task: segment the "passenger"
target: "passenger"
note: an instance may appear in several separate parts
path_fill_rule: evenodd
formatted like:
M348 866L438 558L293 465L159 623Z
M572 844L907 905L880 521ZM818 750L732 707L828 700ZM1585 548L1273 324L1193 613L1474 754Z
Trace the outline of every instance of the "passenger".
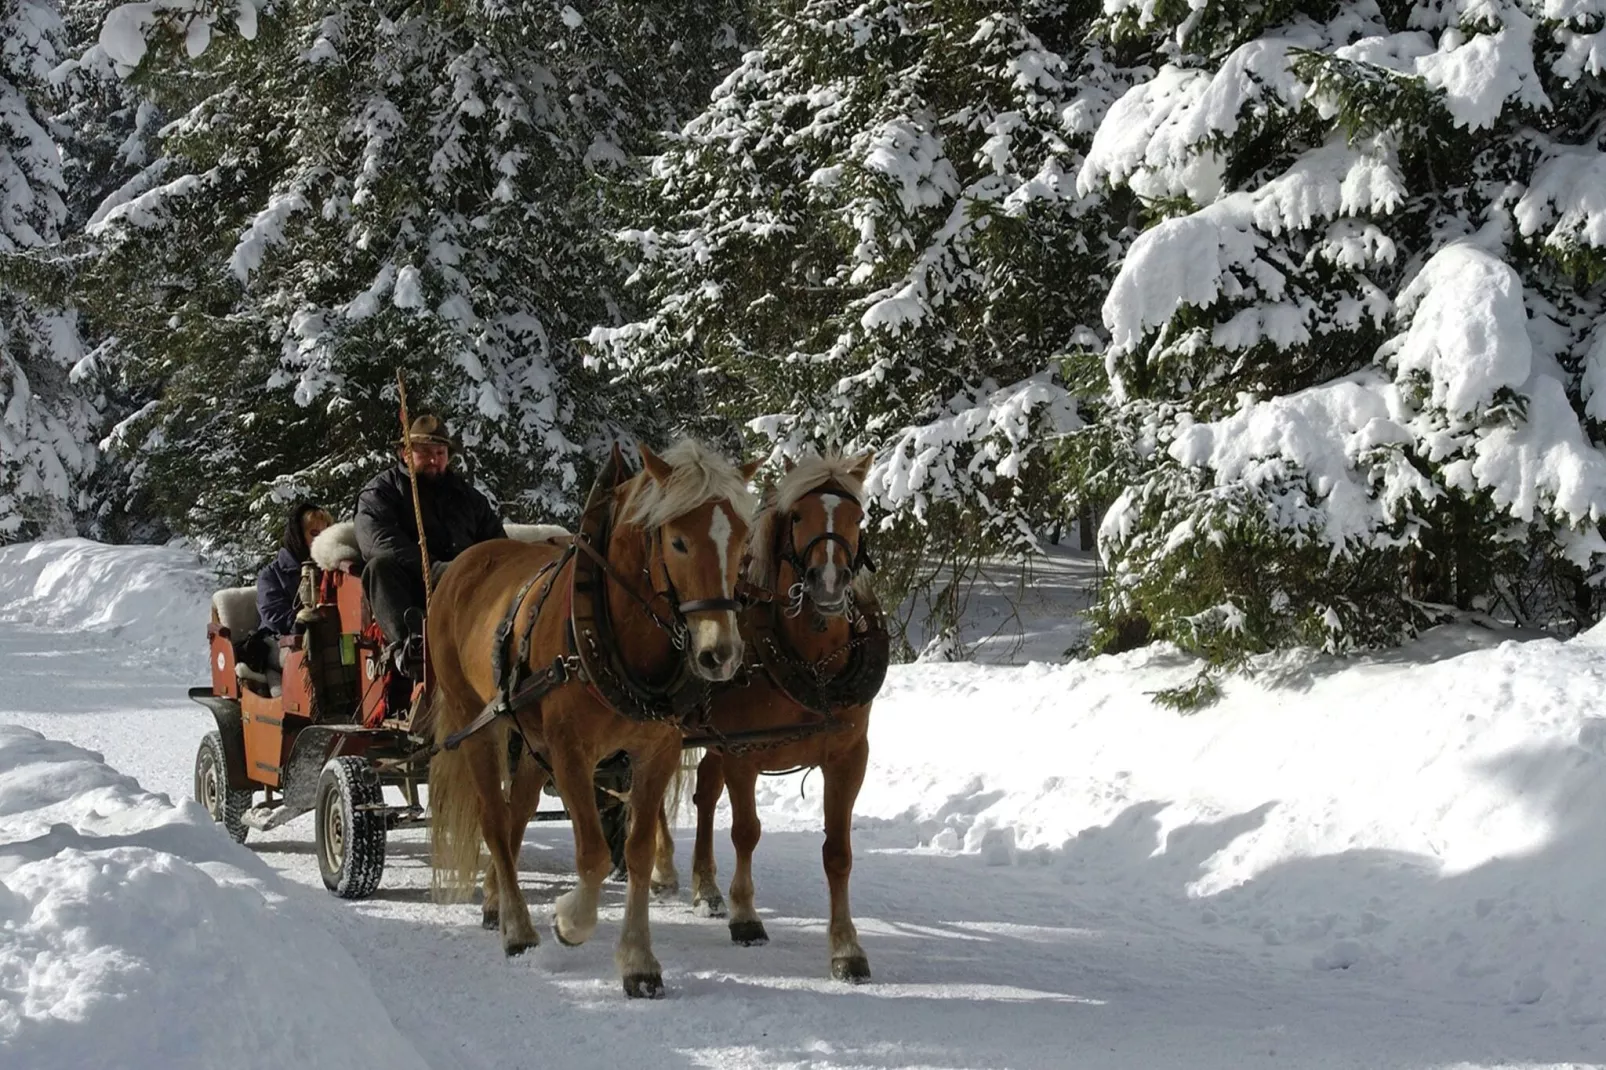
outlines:
M315 503L301 502L292 507L289 513L281 545L274 560L259 572L256 583L259 629L269 637L270 645L276 646L276 637L292 633L298 608L297 601L301 568L311 557L311 542L333 522L329 513Z
M360 493L356 513L356 535L364 563L363 585L370 609L393 648L393 661L404 674L416 680L423 669L419 639L424 597L418 529L407 460L409 451L418 483L418 497L433 579L437 581L446 564L478 542L507 537L503 524L486 497L466 478L449 468L452 443L443 421L427 413L413 419L406 441L398 443L399 462L370 481Z

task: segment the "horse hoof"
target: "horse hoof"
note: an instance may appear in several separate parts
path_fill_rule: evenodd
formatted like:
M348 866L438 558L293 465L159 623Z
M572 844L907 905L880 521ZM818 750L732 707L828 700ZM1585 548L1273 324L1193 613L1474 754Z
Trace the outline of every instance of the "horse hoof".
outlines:
M653 881L650 885L650 894L656 898L663 898L677 895L680 889L678 881L664 882Z
M539 942L538 936L532 934L532 939L528 941L517 941L504 946L506 957L511 958L517 957L538 946Z
M661 998L664 990L661 974L657 972L648 973L637 973L626 975L623 979L625 994L630 998Z
M481 925L483 929L492 931L499 930L500 926L499 910L493 909L482 913Z
M562 946L570 948L575 948L581 946L582 941L571 941L565 938L559 925L554 921L552 928L555 937Z
M860 955L832 959L831 970L834 979L851 984L863 984L870 981L871 975L867 957Z
M721 896L716 896L695 899L693 903L693 911L696 916L706 918L724 918L727 914L726 905Z
M731 941L744 947L761 946L768 943L767 933L761 921L755 920L730 922Z

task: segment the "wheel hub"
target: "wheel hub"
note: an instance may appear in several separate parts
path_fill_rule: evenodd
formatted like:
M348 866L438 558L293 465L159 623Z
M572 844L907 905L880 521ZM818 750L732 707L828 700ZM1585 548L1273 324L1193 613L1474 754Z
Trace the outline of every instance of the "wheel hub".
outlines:
M199 775L198 795L208 813L216 819L220 817L221 809L220 800L221 796L216 767L208 760L203 765Z
M327 808L324 825L324 845L326 866L332 871L337 871L341 868L344 858L344 827L341 810L338 805L332 805Z

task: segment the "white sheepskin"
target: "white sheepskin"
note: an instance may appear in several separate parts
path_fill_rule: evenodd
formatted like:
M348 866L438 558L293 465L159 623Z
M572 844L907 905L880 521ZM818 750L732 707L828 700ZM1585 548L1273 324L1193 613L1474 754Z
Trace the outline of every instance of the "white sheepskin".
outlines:
M311 547L312 560L324 571L337 569L342 561L358 562L361 558L357 543L354 522L347 521L332 525L315 538ZM504 525L509 538L526 543L537 543L571 534L560 525L542 524L509 524Z
M258 629L259 621L255 587L238 587L220 590L215 593L212 600L213 611L219 623L228 629L232 638L239 641Z
M310 548L312 559L319 568L326 571L337 570L342 561L356 562L360 560L354 521L335 523L316 536Z
M534 543L544 542L550 539L569 536L570 532L560 525L542 524L516 524L508 523L504 525L509 538L519 542Z

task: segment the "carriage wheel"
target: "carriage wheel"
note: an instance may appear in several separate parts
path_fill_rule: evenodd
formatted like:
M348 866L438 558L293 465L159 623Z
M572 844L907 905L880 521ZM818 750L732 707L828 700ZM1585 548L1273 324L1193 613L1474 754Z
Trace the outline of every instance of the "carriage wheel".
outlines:
M197 752L194 771L194 797L217 823L222 824L229 835L237 843L245 843L248 831L243 822L243 815L252 805L254 793L248 790L235 790L228 786L227 764L219 731L212 731L205 736Z
M315 842L321 875L327 888L341 898L355 899L368 897L378 888L385 866L387 829L381 785L368 763L360 757L344 756L331 759L323 768L315 795Z

